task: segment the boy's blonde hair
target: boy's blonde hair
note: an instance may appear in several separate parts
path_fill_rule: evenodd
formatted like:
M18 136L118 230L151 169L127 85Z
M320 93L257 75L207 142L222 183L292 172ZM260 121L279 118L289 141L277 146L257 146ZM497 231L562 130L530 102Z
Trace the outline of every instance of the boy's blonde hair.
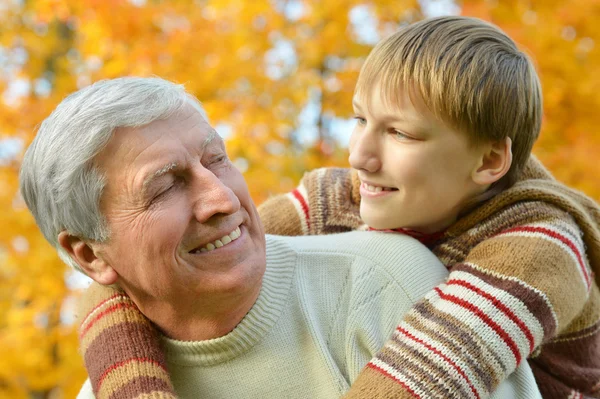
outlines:
M356 87L356 94L368 100L374 87L381 87L383 100L388 105L400 104L403 88L407 89L412 102L416 105L415 94L422 101L433 115L450 127L467 135L472 145L504 140L508 136L512 141L513 162L508 173L487 191L495 193L514 184L529 157L533 145L539 134L542 117L542 94L539 80L531 59L518 49L515 43L497 27L476 18L447 16L424 20L407 26L379 43L368 56L361 70Z

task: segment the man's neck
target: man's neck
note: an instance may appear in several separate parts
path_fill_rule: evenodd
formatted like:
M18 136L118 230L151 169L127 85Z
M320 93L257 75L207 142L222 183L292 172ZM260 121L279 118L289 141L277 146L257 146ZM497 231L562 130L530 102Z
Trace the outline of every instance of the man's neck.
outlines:
M183 341L200 341L221 337L231 332L242 320L250 310L259 296L261 283L249 291L235 295L224 295L207 300L204 298L180 296L175 300L136 301L135 296L130 296L134 302L140 307L140 311L151 321L155 324L164 335L170 338ZM145 304L142 309L141 304Z

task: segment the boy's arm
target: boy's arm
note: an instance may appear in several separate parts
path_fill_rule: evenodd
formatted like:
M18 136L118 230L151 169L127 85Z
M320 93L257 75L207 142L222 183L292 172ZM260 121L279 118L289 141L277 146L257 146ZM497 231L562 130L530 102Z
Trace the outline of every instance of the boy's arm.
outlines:
M347 398L389 398L440 397L485 398L540 346L562 333L570 333L570 324L582 309L590 297L590 288L597 295L585 258L584 246L577 228L560 220L556 220L507 230L477 245L469 254L464 262L453 267L447 282L435 288L408 313L394 332L392 337L361 373L347 394Z
M153 326L143 315L126 294L112 288L93 282L80 299L78 312L80 348L92 387L84 387L81 394L96 398L127 399L138 398L147 395L157 399L172 399L176 398L166 367L165 359L161 350L158 333Z
M321 168L305 173L297 188L290 193L277 195L268 199L257 208L266 233L270 234L291 236L332 234L354 230L363 225L359 215L359 206L360 200L359 187L360 183L356 175L351 169L343 168Z

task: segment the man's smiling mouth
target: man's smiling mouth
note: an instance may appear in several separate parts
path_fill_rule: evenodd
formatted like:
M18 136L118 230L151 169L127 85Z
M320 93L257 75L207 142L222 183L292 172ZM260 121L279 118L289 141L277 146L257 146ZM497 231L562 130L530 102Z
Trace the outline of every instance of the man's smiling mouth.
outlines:
M234 241L240 237L241 233L239 225L235 230L215 241L207 244L201 248L197 248L189 252L192 254L195 254L203 252L209 252L213 250L224 246Z

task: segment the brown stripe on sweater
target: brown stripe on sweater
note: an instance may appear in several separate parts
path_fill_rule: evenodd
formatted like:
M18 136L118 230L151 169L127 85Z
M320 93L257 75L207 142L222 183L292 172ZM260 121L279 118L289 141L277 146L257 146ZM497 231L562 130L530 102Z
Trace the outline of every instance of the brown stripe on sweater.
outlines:
M553 220L564 220L566 214L561 210L538 201L531 201L518 203L496 211L484 219L479 219L475 222L467 220L474 218L472 214L461 219L459 225L466 221L469 226L462 226L460 230L453 226L447 231L448 236L456 237L441 243L432 250L444 264L451 265L455 263L463 262L473 248L480 243L512 227L534 223L539 223L542 219L549 223ZM468 229L463 232L463 228Z
M115 365L116 366L103 376L97 391L98 395L104 398L108 397L118 390L131 379L124 376L150 377L164 381L171 388L169 375L165 369L155 362L136 359L132 359L124 363ZM148 387L148 390L152 390L159 391L163 389L160 385Z
M569 398L573 388L568 387L565 383L558 380L547 370L546 366L538 363L536 359L529 359L528 361L531 368L542 398L547 399L564 399Z
M597 382L600 381L600 359L597 355L600 351L600 330L596 329L592 333L577 339L555 343L549 343L543 346L540 354L534 361L544 367L552 377L564 382L567 385L583 392L591 392Z
M597 321L596 323L587 328L567 334L561 335L548 344L558 344L563 342L572 341L583 339L596 334L600 331L600 321Z
M465 359L473 363L472 366L476 372L481 373L480 377L486 386L495 386L499 383L506 371L505 366L497 353L489 349L489 342L485 342L480 336L473 335L469 333L469 326L452 316L446 314L440 315L429 301L422 301L413 308L413 311L417 312L421 318L435 324L440 336L445 336L444 345L455 346L459 347L462 352L468 355Z
M85 314L83 320L80 321L79 330L80 338L94 325L97 320L101 319L106 312L113 306L120 303L123 304L128 304L132 302L128 297L123 295L121 293L109 296L101 301L98 305L88 310Z
M137 376L130 380L112 393L107 399L136 398L144 394L148 394L154 391L170 391L171 387L169 383L159 378L147 376ZM166 396L160 396L164 398Z
M309 198L311 219L314 223L311 226L311 234L329 234L350 231L363 224L359 214L359 205L353 201L352 194L352 181L351 174L348 169L334 168L321 168L306 174L304 180Z
M397 353L386 345L380 353L389 359L393 359L393 364L396 369L401 370L406 367L410 358L413 367L409 367L411 372L419 375L418 381L445 382L454 392L460 392L463 398L469 397L469 393L464 389L469 389L466 381L459 377L458 378L450 377L450 373L444 368L440 367L439 362L458 373L453 367L438 355L428 349L424 348L435 360L429 358L404 342L403 339L410 339L400 333L395 333L391 339L396 347L401 353ZM438 388L444 391L444 387L440 383ZM379 354L377 357L384 360Z
M500 278L493 275L485 273L466 264L461 263L454 266L451 271L461 271L469 273L498 289L504 290L521 301L525 305L532 315L534 315L543 328L544 337L553 337L556 332L556 325L552 310L548 305L544 297L535 291L525 286L522 282L509 279Z
M580 332L597 326L600 321L600 291L597 285L593 284L588 300L583 307L579 315L563 330L559 336L560 339L580 336Z
M141 394L134 398L132 399L177 399L177 396L168 392L156 391L152 391L150 392ZM121 398L124 399L130 399L128 398Z
M393 366L397 373L401 374L407 385L416 391L420 391L425 392L433 397L439 397L447 391L440 385L440 379L433 375L423 368L421 364L417 363L416 358L409 358L399 357L399 355L385 346L376 356L380 360L385 363ZM433 383L425 385L425 382L433 381ZM404 372L407 369L410 373Z
M365 367L361 372L355 381L350 391L343 396L344 399L358 399L381 398L408 399L414 399L415 397L402 387L400 383L383 374L377 370L375 370L370 367Z
M146 328L151 329L153 328L148 320L137 308L133 308L125 309L121 308L99 319L94 321L91 327L80 339L80 347L83 352L87 351L88 346L97 338L98 334L101 334L105 329L117 324L124 320L131 322L135 322L140 324L139 328ZM141 326L146 324L146 327Z
M426 325L423 320L428 318L418 310L414 309L418 316L412 313L405 318L405 322L409 324L430 337L435 341L439 342L450 351L458 355L457 357L463 359L469 369L472 370L475 376L484 386L487 392L491 391L493 386L498 383L497 379L491 377L496 374L494 369L485 361L483 356L472 348L473 345L472 340L468 340L468 334L464 331L450 330L439 324L435 323L435 329Z
M493 380L496 385L501 377L497 375L499 369L503 375L507 375L507 370L501 358L493 351L489 349L489 342L484 341L479 335L474 335L470 333L471 327L450 314L439 312L429 301L421 301L413 308L423 317L437 324L463 345L465 350L472 355L474 359L480 359L482 365L486 365L489 370L489 377L494 379Z
M474 248L468 256L467 261L478 265L484 270L502 275L509 275L544 293L551 303L558 322L557 332L562 330L580 311L588 296L587 288L579 273L580 265L570 254L571 250L566 250L558 244L535 236L508 236L504 235L487 240ZM507 253L519 254L517 259L506 257ZM569 300L564 300L565 293L569 293ZM546 335L545 339L552 338Z
M85 353L85 361L88 371L89 376L95 391L98 389L99 380L110 367L133 358L145 358L152 359L163 365L165 364L164 355L163 355L157 333L146 325L128 322L123 322L109 327L102 331L93 342L91 342ZM127 336L127 340L122 338ZM108 347L110 351L105 350Z
M303 235L301 220L297 210L292 202L284 196L275 196L267 200L258 207L259 216L267 234L274 234L288 236L296 236Z

